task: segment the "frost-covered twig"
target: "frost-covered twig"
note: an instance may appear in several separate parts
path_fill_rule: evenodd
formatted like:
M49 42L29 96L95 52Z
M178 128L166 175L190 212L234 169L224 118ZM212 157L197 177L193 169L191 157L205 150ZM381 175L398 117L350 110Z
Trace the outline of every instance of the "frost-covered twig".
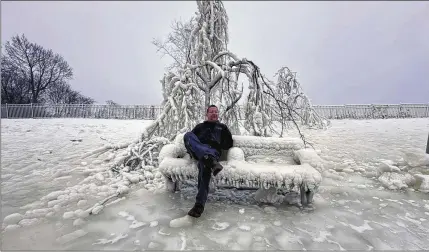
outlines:
M98 149L96 149L81 156L81 159L84 159L88 157L96 155L100 155L110 150L114 150L115 151L117 150L126 148L132 144L134 144L138 142L138 140L136 140L130 143L125 143L117 145L107 145Z
M269 95L278 103L281 108L281 112L282 111L286 110L288 116L295 126L297 130L299 135L305 146L309 145L314 149L313 145L307 141L304 135L302 134L300 129L294 118L293 114L298 114L298 116L300 116L297 112L288 106L284 102L279 100L275 98L274 94L268 92L264 92ZM284 105L286 106L281 106ZM283 114L282 115L283 117Z

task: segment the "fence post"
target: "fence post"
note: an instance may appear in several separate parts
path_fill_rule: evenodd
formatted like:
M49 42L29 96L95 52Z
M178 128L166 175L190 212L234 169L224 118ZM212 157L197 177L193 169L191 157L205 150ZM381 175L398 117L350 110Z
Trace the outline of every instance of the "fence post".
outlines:
M33 103L29 104L31 105L31 118L35 119L34 118L34 114L33 107Z
M429 135L428 133L428 137L426 149L426 153L429 154Z
M151 109L151 119L154 120L155 118L155 108L152 104Z
M426 117L429 117L429 103L427 104L426 105Z
M8 104L7 103L5 104L6 110L6 118L8 118Z

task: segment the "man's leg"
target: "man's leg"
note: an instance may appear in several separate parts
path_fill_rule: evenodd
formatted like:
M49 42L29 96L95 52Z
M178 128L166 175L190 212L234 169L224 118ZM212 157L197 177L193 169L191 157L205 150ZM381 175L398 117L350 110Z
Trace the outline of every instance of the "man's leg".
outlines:
M202 144L198 138L195 134L191 132L187 132L184 136L184 143L186 148L188 152L191 156L199 161L203 161L205 165L210 167L213 171L213 175L215 176L224 168L218 162L220 155L215 149L206 144Z
M202 160L205 156L209 155L213 157L218 158L219 154L216 150L212 148L208 145L201 143L197 136L193 133L191 132L187 132L184 136L184 141L185 147L190 154L196 159L198 160Z
M190 155L194 158L198 160L198 192L196 198L196 202L194 206L187 214L193 217L200 217L204 210L205 204L207 200L209 189L212 168L215 167L214 160L216 164L219 157L219 153L214 149L207 145L201 143L196 135L191 132L187 132L184 137L184 143L186 148Z
M211 170L209 167L205 166L203 162L199 160L198 165L199 172L198 177L198 192L196 198L196 202L194 206L187 214L193 217L200 217L204 210L205 204L207 200L208 195L211 176Z

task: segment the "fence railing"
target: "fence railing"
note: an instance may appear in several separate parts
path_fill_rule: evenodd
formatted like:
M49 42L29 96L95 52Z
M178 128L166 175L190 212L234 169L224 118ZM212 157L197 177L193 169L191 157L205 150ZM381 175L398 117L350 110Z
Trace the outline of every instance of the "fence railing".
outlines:
M75 104L51 104L47 105L31 104L2 104L1 109L1 118L89 118L112 119L154 119L158 115L162 108L158 106L138 105L130 105L126 106L122 105L115 106L109 105L97 105Z
M314 106L315 111L320 115L328 119L376 119L399 118L429 118L429 103L427 104L381 104L377 105L369 104L336 105L320 105Z
M149 105L95 105L73 104L52 104L48 105L32 104L1 104L1 118L89 118L112 119L145 119L149 120L154 119L159 115L162 110L161 106ZM429 118L429 103L427 104L409 104L373 105L369 104L353 105L317 105L313 106L316 112L320 115L328 119L375 119L398 118ZM240 113L242 117L245 113Z

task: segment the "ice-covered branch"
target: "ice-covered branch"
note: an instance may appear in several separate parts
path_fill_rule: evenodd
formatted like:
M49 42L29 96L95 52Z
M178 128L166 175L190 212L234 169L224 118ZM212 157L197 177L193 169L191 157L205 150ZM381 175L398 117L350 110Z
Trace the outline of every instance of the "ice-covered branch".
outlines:
M228 51L223 51L219 53L218 52L218 56L217 54L213 59L214 62L216 62L220 57L227 56L231 57L234 61L239 61L239 58L234 54Z
M300 84L296 79L295 74L291 72L289 68L283 67L277 72L276 77L278 74L278 80L273 93L275 95L275 99L283 101L283 104L287 104L288 107L293 109L294 112L292 116L296 118L300 119L302 125L305 125L310 127L325 128L329 125L329 121L317 114L317 113L313 108L309 99L304 93Z
M240 99L241 99L243 92L243 90L244 86L242 85L241 91L239 93L236 97L231 103L229 106L227 106L224 112L225 113L226 113L235 106Z

